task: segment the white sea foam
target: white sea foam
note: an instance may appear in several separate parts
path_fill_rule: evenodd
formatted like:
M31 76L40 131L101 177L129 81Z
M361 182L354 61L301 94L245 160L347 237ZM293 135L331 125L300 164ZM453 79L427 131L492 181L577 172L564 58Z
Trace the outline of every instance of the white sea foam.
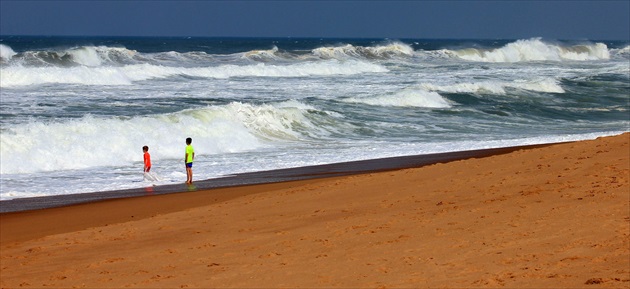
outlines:
M419 89L405 89L390 95L383 95L375 97L366 97L360 98L354 97L343 100L346 102L353 103L362 103L370 105L381 106L413 107L438 108L446 108L451 107L451 104L438 93Z
M55 83L93 85L129 85L135 80L141 80L151 78L147 75L147 71L140 68L135 69L139 73L135 75L131 75L127 72L138 66L129 66L124 68L116 67L91 67L81 66L64 68L62 67L33 67L12 66L0 68L0 74L3 76L0 79L0 87L14 87Z
M243 66L235 65L226 65L218 67L208 68L197 68L183 69L178 73L192 76L212 78L219 78L242 77L252 76L257 77L294 77L317 76L346 75L352 75L366 73L378 73L387 72L388 70L382 66L368 62L354 61L343 61L332 60L323 62L308 62L289 65L269 65L262 63L254 65Z
M438 91L450 93L485 93L502 95L506 93L504 84L499 82L493 82L487 81L489 82L465 83L460 83L449 85L439 85L427 83L424 83L420 85L421 88L428 91Z
M104 118L89 116L78 119L49 123L38 122L4 127L0 139L1 161L0 174L69 170L103 166L121 166L136 161L140 161L138 153L143 145L150 145L153 159L175 159L181 156L181 141L189 136L194 136L197 152L202 155L248 151L264 146L263 141L287 141L300 139L309 133L326 133L305 117L308 109L315 109L293 101L272 105L255 105L236 102L227 105L188 110L173 114L128 118Z
M316 76L349 75L368 73L380 73L389 71L381 65L365 62L352 60L348 61L329 60L321 62L308 62L289 65L268 65L264 63L253 65L224 65L213 67L173 67L145 64L126 65L121 67L107 66L89 67L85 66L67 67L31 67L13 66L1 68L0 87L9 87L58 83L90 85L128 85L134 82L151 79L166 78L178 75L183 75L207 78L226 79L232 77L293 77ZM86 53L86 62L94 60L89 57L90 53Z
M491 81L468 83L459 83L448 85L439 85L427 83L420 84L421 88L428 91L437 91L451 93L473 93L486 94L507 95L506 88L516 88L530 91L556 93L564 93L565 91L558 83L555 79L549 78L538 80L517 80L509 82L501 81Z
M610 53L606 45L602 43L589 44L570 46L563 46L544 42L539 38L525 40L520 40L508 44L501 48L488 50L472 48L450 51L446 51L449 54L465 60L483 62L518 62L541 61L561 61L565 60L580 61L610 59Z
M611 49L611 54L613 54L622 57L629 57L630 55L630 45L619 49Z

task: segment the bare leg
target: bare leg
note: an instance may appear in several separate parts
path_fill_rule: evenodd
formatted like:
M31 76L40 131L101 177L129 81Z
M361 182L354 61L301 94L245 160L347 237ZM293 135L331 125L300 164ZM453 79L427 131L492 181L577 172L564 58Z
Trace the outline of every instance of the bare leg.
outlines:
M192 182L192 168L188 167L186 167L187 175L187 179L186 183L191 184Z

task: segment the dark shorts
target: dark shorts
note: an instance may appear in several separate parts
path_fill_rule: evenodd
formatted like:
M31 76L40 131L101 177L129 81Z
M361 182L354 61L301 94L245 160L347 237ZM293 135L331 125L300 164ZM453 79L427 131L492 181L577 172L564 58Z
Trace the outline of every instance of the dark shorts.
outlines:
M192 162L190 163L186 163L186 167L191 168L192 168L193 163Z

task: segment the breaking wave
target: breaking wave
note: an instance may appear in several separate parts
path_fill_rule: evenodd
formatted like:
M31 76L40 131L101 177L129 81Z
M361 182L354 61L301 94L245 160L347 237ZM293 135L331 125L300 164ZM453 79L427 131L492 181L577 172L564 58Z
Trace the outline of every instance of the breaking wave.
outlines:
M314 49L311 54L324 59L339 59L356 58L379 59L387 59L395 57L408 57L413 56L414 52L412 47L403 43L398 42L392 44L370 47L355 46L348 44L343 46L333 47L325 47Z
M438 108L448 108L452 106L447 100L437 93L435 92L418 89L406 89L390 95L384 95L373 97L360 98L354 97L343 100L344 102L355 103L360 103L377 106L409 107Z
M308 53L301 51L285 52L280 50L275 46L269 50L255 50L243 53L243 57L251 60L264 62L288 60L327 60L331 59L344 60L352 59L371 60L389 59L403 57L410 57L414 55L414 51L412 47L403 43L398 42L389 44L367 47L348 44L337 46L327 46L313 49Z
M136 51L123 48L100 46L84 46L58 51L29 51L16 53L6 46L0 50L8 49L11 53L6 54L3 51L2 56L5 61L15 65L30 67L67 67L82 66L95 67L105 65L122 65L135 63L139 63L145 59Z
M333 59L343 60L352 59L368 60L377 59L386 59L396 57L408 57L414 54L413 48L406 44L398 42L390 44L367 47L349 45L330 47L322 47L314 49L309 52L301 51L280 51L276 46L268 50L255 50L229 55L208 54L202 51L182 52L169 51L154 53L143 53L122 47L92 46L83 46L58 50L44 50L28 51L16 53L12 48L6 45L0 44L0 55L2 62L29 67L63 67L86 66L90 67L107 66L121 66L133 64L146 64L189 67L216 65L218 59L225 61L233 61L244 58L254 61L266 62L279 61L326 60Z
M316 109L293 100L273 105L256 105L234 102L227 105L188 110L170 114L125 118L107 118L88 116L82 118L49 123L37 122L5 127L0 135L0 148L2 157L0 161L0 173L7 174L79 169L93 167L126 165L135 161L141 161L139 151L148 139L152 140L152 158L157 159L176 159L181 157L181 141L190 134L195 136L195 148L200 155L248 151L264 146L267 141L290 141L318 136L325 137L328 132L315 118L326 118L326 112L310 113Z
M279 58L276 54L279 50L275 45L272 49L268 50L255 50L244 53L243 56L245 58L257 61L261 61L265 62L278 60Z
M519 40L494 49L468 48L453 50L443 49L428 51L414 51L410 45L400 42L369 46L342 45L321 47L310 50L284 51L275 46L267 50L256 50L226 55L211 54L201 51L144 53L122 47L94 46L83 46L66 49L17 52L7 45L0 44L1 74L0 87L13 87L48 84L113 85L129 85L138 81L169 78L180 76L200 78L223 79L234 77L293 77L350 75L389 72L382 59L395 59L399 61L421 61L425 59L417 55L433 58L448 58L466 61L491 62L566 61L594 61L630 57L630 46L611 50L604 43L591 43L576 45L557 44L543 41L539 38ZM528 83L511 85L486 83L477 88L469 87L429 89L439 91L465 90L487 91L503 95L505 87L519 88L529 90L562 93L562 88L551 80L540 83ZM462 86L481 85L477 83Z
M563 46L544 42L539 38L525 40L519 40L497 49L484 49L470 48L458 50L447 50L443 51L444 54L470 61L487 62L510 62L549 61L576 61L599 60L610 59L610 53L607 46L602 43L588 44L569 46Z
M101 66L95 67L81 66L65 68L61 67L27 67L17 66L1 67L0 72L2 76L0 83L0 87L9 87L35 85L54 83L92 85L128 85L134 82L152 79L167 78L175 76L185 76L206 78L223 79L234 77L293 77L316 76L351 75L366 73L380 73L389 71L379 64L357 61L346 61L330 60L319 62L306 62L288 65L269 65L262 63L251 65L235 65L231 64L212 67L174 67L146 64L128 65L120 67L110 66Z
M0 62L5 62L11 59L13 56L17 54L17 53L14 52L12 48L3 44L0 44Z

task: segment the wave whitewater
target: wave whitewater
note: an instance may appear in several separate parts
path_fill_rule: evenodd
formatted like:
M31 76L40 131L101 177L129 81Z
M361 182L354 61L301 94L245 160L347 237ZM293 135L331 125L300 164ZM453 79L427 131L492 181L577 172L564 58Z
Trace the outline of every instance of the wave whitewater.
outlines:
M12 48L0 43L0 62L6 65L41 66L59 66L63 67L80 66L123 65L147 63L169 65L193 65L197 63L207 64L222 60L246 59L260 62L281 61L327 60L332 59L343 60L350 59L373 60L408 58L418 55L428 55L436 57L450 57L470 61L489 62L561 61L566 60L581 61L609 59L613 55L627 55L630 50L630 46L619 49L610 49L603 43L587 43L576 45L570 45L546 42L539 38L518 40L499 48L482 48L440 49L429 51L422 50L414 51L413 46L399 41L371 46L357 46L350 44L343 44L335 46L325 46L306 51L297 50L289 51L282 50L276 46L266 50L254 50L238 53L225 55L219 54L209 54L203 51L181 52L170 51L154 53L143 53L122 47L94 46L81 46L68 49L15 52Z
M448 108L452 106L450 102L439 94L435 92L418 89L409 88L392 94L366 98L358 98L354 97L343 100L344 102L353 103L360 103L377 106L409 107L434 108Z
M229 55L208 54L202 51L188 52L177 52L173 51L154 53L144 53L120 47L94 46L84 46L56 51L27 51L17 53L10 47L0 43L0 58L3 63L30 66L59 66L64 67L81 66L122 65L143 63L189 65L199 62L210 63L219 59L223 60L246 59L264 62L286 60L323 60L334 59L343 60L355 58L364 60L377 59L387 59L397 57L411 57L414 52L412 46L399 42L371 47L355 46L349 44L335 47L324 47L313 49L310 53L302 51L282 51L276 46L268 50L255 50Z
M525 40L519 40L497 49L485 49L469 48L457 50L444 50L443 53L452 57L460 58L464 60L480 62L507 62L511 63L516 62L545 61L578 61L601 60L610 59L610 52L607 46L602 43L576 45L572 46L565 46L544 42L539 38Z
M253 171L398 156L547 142L598 136L612 132L626 131L628 127L628 63L630 55L627 41L588 42L548 41L536 38L515 41L501 40L437 40L237 38L50 37L2 36L0 40L0 89L2 93L0 124L0 173L2 180L0 199L113 190L151 185L142 178L142 145L149 145L156 172L163 179L158 184L178 184L186 177L181 165L183 139L192 137L199 156L195 172L200 180Z
M155 159L177 159L181 154L181 140L170 137L185 130L194 135L196 144L212 144L198 148L201 155L241 152L257 149L269 142L290 142L304 139L325 137L337 128L325 126L332 122L328 113L295 101L288 101L283 103L255 105L238 102L198 109L191 109L169 114L124 118L120 117L108 118L91 116L54 122L33 122L25 124L4 126L0 136L1 164L0 174L30 173L44 171L83 169L89 167L126 165L138 160L138 152L128 148L141 148L147 138L162 146L153 150ZM107 150L101 150L102 144L109 144Z
M15 52L11 47L0 43L0 68L3 77L0 81L0 87L15 87L56 83L91 85L129 85L133 82L177 76L223 79L233 77L292 77L346 75L388 72L379 60L393 60L405 62L407 58L417 56L460 59L461 61L482 62L576 61L606 60L611 58L611 54L617 57L630 57L630 47L610 50L604 43L595 43L576 45L563 45L545 42L538 38L524 40L519 40L496 49L467 48L454 50L444 49L429 51L414 51L411 45L400 42L371 46L355 46L350 44L315 48L309 51L284 51L275 46L268 50L255 50L228 55L210 54L202 51L182 52L171 51L152 53L144 53L122 47L92 46L81 46L68 49Z
M356 61L341 62L336 60L319 62L305 62L286 65L265 64L261 63L250 65L239 65L231 64L207 67L175 67L147 64L136 64L119 67L113 66L103 66L93 67L81 66L65 68L57 67L28 67L14 66L2 68L2 77L0 81L0 87L10 87L36 85L55 83L91 85L129 85L137 81L166 78L177 76L182 76L217 79L225 79L233 77L294 77L348 75L367 73L381 73L389 71L379 64Z
M428 91L436 91L448 93L466 93L485 94L506 95L507 93L506 89L519 89L538 92L557 93L565 93L565 91L556 79L546 78L535 81L515 81L509 82L491 81L468 83L459 83L451 85L437 85L428 83L424 83L420 85L421 88Z

